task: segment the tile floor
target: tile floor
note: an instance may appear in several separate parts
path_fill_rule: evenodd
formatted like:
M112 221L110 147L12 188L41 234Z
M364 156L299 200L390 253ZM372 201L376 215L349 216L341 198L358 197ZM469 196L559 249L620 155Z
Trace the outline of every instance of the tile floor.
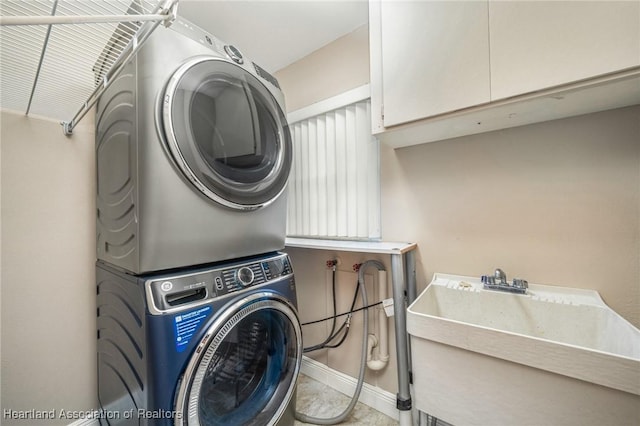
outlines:
M337 415L344 410L350 401L349 397L327 386L304 375L300 375L298 380L297 395L297 410L310 416L314 416L322 418L328 418ZM391 426L399 425L399 422L361 403L358 403L348 418L341 424L346 425ZM295 420L295 426L307 425L308 424Z

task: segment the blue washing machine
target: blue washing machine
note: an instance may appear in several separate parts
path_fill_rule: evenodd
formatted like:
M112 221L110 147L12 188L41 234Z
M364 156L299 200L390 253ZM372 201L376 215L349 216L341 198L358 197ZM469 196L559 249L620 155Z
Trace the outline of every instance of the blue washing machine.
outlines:
M288 255L280 253L272 253L268 255L191 269L135 276L116 269L102 261L97 263L98 393L101 409L101 423L113 425L292 425L295 408L295 385L302 357L302 334L298 318L294 275Z

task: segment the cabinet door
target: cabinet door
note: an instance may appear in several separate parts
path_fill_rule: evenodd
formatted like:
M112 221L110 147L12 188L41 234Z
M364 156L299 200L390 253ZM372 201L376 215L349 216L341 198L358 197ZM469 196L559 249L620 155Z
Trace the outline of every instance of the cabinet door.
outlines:
M382 95L385 127L391 126L488 102L490 98L488 15L488 3L483 1L381 1L382 78Z
M640 1L491 1L489 3L489 19L491 54L491 98L495 100L572 82L640 65Z

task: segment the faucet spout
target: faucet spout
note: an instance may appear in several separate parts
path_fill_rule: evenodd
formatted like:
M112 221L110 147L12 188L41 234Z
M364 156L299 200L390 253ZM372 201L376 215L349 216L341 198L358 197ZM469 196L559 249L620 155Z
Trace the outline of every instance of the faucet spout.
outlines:
M502 269L498 268L497 268L494 273L494 277L496 281L500 284L507 284L507 278L505 273Z

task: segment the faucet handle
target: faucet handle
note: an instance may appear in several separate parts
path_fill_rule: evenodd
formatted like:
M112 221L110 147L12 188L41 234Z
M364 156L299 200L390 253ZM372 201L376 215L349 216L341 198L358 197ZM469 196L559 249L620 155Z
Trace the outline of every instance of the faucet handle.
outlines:
M495 284L495 280L494 276L482 275L481 278L481 282L484 284L489 285L493 285Z
M514 278L513 281L513 287L519 288L522 289L527 289L528 287L528 281L527 281L523 279Z

